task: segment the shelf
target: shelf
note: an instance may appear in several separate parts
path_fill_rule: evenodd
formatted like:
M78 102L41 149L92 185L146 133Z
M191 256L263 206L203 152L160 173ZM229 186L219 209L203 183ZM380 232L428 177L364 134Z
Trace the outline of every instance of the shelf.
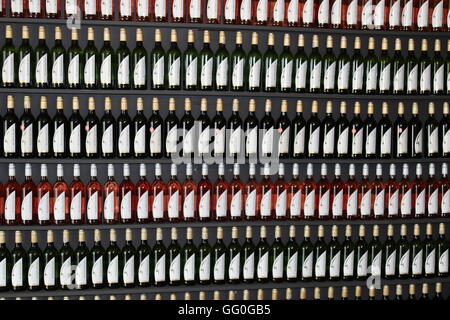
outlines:
M437 217L439 218L407 219L389 219L377 220L373 219L367 220L358 219L354 220L291 220L249 221L245 220L239 221L228 221L220 222L216 221L200 222L184 222L174 223L170 222L162 223L153 223L141 224L137 223L131 224L104 224L92 225L88 224L78 225L0 225L0 230L5 231L31 231L63 230L76 230L81 229L86 230L101 229L99 230L122 229L138 229L143 228L152 229L161 228L166 229L175 227L180 228L204 228L202 227L213 228L220 227L229 228L234 226L242 228L248 226L256 227L261 226L288 226L292 225L299 226L316 226L321 225L325 226L338 225L340 226L347 225L357 226L362 225L384 225L391 224L395 225L406 224L427 224L450 223L450 218Z
M89 165L93 163L98 165L117 164L123 164L125 163L137 165L142 163L147 164L154 164L158 163L164 165L169 165L173 163L180 164L179 162L174 162L170 159L165 158L157 159L153 159L145 158L141 159L129 158L111 158L113 159L95 158L91 159L85 158L78 159L66 158L62 159L52 158L48 159L42 158L0 158L0 165L12 163L17 164L23 164L27 163L34 164L39 164L43 163L52 165L59 164L76 164ZM316 164L320 164L324 163L329 164L354 164L358 165L367 164L371 165L380 164L388 165L389 164L405 164L403 163L412 164L419 163L423 164L434 163L443 163L450 162L450 158L421 158L415 159L411 158L405 159L310 159L307 158L303 159L278 159L278 163L273 161L268 163L274 164L277 163L292 164L296 163L305 165L309 163ZM234 162L227 162L225 158L225 165L233 166ZM193 165L200 166L203 162L194 161ZM260 161L257 165L262 166L266 161ZM238 163L241 165L248 165L248 162L244 163Z
M367 284L365 280L359 281L327 281L319 282L315 281L307 282L303 282L263 283L240 284L204 285L184 286L186 285L142 288L138 287L132 288L103 289L69 290L61 290L45 291L47 290L14 292L10 291L2 293L0 291L0 297L10 298L21 297L46 297L50 296L54 297L69 296L119 295L132 294L180 293L205 291L206 292L217 291L226 292L230 290L254 290L263 289L308 288L321 287L319 288L338 287L345 286L350 287L361 286L365 288ZM393 286L399 284L405 285L414 284L419 285L423 283L433 284L438 282L445 283L450 283L450 278L439 278L406 279L381 280L381 284ZM284 298L284 290L279 295Z
M219 24L189 23L159 22L133 21L101 20L81 20L81 26L126 27L173 28L226 31L252 31L291 32L321 34L346 34L376 36L404 36L443 37L449 37L450 32L435 32L429 31L425 32L411 31L398 31L376 30L344 29L322 28L290 27L266 26L251 25ZM55 25L67 25L67 19L47 19L13 18L0 18L0 23L5 24L9 23L26 24Z
M86 89L51 89L29 88L0 88L0 94L27 94L50 95L62 95L66 94L79 95L120 95L127 96L131 95L138 96L150 95L157 96L166 96L173 97L177 96L186 97L196 96L201 97L222 97L245 98L272 98L293 99L342 100L350 100L373 101L377 100L388 101L401 101L410 100L408 101L448 100L450 95L413 95L369 94L338 94L316 93L298 93L292 92L288 93L276 92L259 92L237 91L209 91L163 90L127 90L113 89L109 90L95 89L90 90Z

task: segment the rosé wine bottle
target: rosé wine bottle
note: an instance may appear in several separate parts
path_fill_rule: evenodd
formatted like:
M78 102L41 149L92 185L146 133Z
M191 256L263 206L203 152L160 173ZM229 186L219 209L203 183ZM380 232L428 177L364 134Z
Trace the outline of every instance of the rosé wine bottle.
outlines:
M53 186L53 219L54 223L58 225L65 224L69 222L69 188L63 177L64 177L63 165L58 163L57 168L57 178Z

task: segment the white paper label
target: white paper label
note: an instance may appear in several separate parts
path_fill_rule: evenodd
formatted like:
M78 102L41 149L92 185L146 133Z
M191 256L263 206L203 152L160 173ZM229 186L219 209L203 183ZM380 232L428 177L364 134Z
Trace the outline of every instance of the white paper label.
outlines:
M239 279L240 271L240 253L238 253L231 259L228 270L228 275L230 280L235 280Z
M384 203L385 193L385 189L383 189L376 195L374 203L374 213L376 216L380 216L384 214Z
M39 221L48 221L50 217L49 216L49 209L50 205L49 192L44 193L39 200L38 209L38 217Z
M49 148L49 131L48 124L46 124L42 127L41 127L38 133L37 142L37 149L38 153L47 153L50 151ZM31 150L28 152L31 152L32 148L28 149Z
M183 207L183 216L186 218L193 218L194 216L194 191L192 191L187 195L186 195L184 200Z
M2 71L2 82L5 83L10 83L8 84L14 83L14 73L15 69L14 64L14 53L9 53L9 55L7 56L3 62Z
M216 74L216 85L219 86L227 86L228 82L228 59L223 59L219 64L217 67Z
M122 274L123 278L123 283L126 284L134 283L134 278L135 271L134 273L135 267L135 257L133 256L126 261L125 260L125 265L124 265Z
M272 194L272 190L270 189L268 190L266 190L262 197L261 202L260 212L261 216L270 216L271 214L272 208L271 204Z
M111 72L112 68L111 63L111 55L107 55L102 61L100 69L100 80L101 84L111 84L112 82Z
M70 211L70 216L71 220L81 220L81 216L82 196L82 192L80 191L76 193L71 200Z
M28 221L32 220L33 208L33 193L34 192L30 191L25 195L23 197L21 208L21 217L22 221Z
M174 0L173 3L172 10L172 14L174 18L181 19L184 17L184 4L183 0Z
M214 279L215 280L225 280L225 254L222 254L217 260L215 263L213 271Z
M314 189L312 190L311 190L307 196L306 196L304 204L304 214L305 216L310 217L314 216L315 210L315 189Z
M204 257L200 264L199 271L199 280L203 281L207 281L210 280L210 261L211 257L209 253L206 257Z
M372 15L373 7L372 0L368 0L367 3L366 1L362 10L362 18L361 23L362 21L362 26L365 26L371 28L373 23L373 13Z
M114 284L118 283L119 279L119 265L118 256L115 256L110 262L107 268L107 280L109 284Z
M31 124L29 125L23 129L21 139L21 152L24 153L32 153L33 149L33 124Z
M81 131L80 124L78 124L72 131L70 134L69 143L69 147L70 153L80 153L81 151Z
M322 62L321 61L317 61L312 67L311 73L310 76L310 88L313 89L320 89L321 85L322 66Z
M384 68L383 70L379 70L381 71L380 75L379 86L380 91L389 91L391 86L391 65L389 62Z
M146 62L146 57L144 56L145 57L141 57L134 67L133 77L134 85L144 86L146 82L146 69L147 71Z
M260 279L267 279L268 277L268 262L269 264L268 252L267 252L263 254L263 255L259 260L257 266L257 278Z
M254 88L259 87L260 85L260 79L261 63L261 59L259 59L255 61L255 63L250 67L249 74L249 87Z
M317 257L315 264L315 273L316 277L325 277L326 275L326 256L327 252L325 251L322 253L321 253L319 257Z
M408 249L401 257L399 263L399 275L408 275L409 273L409 268L410 252Z
M75 274L75 281L76 285L86 285L87 283L87 257L85 257L77 264Z
M113 153L113 125L109 125L103 133L102 140L102 152L105 153Z
M179 253L171 262L169 268L169 277L170 281L179 281L181 276L181 271L180 273L181 267L181 258Z
M80 84L80 61L79 63L80 58L79 54L78 54L73 57L69 63L67 74L68 83L72 85Z
M104 218L109 220L113 220L114 218L114 211L115 213L114 204L114 196L115 192L113 191L111 191L111 192L107 194L104 203Z
M16 151L16 125L14 122L13 124L9 126L4 134L4 153L15 153Z
M130 127L128 124L126 127L122 129L119 136L118 147L119 154L125 154L130 152Z
M411 213L411 189L408 189L403 195L402 197L400 207L402 216L403 215L410 215Z
M319 5L318 14L318 21L319 25L326 24L330 23L329 22L329 0L321 0Z
M277 257L276 256L272 265L272 276L274 279L278 279L283 278L283 263L284 255L282 251Z
M97 153L97 125L95 125L89 129L86 135L86 153L89 154L93 154Z
M420 75L420 88L421 92L428 91L432 90L431 89L431 64L429 64L422 72Z
M409 0L405 2L402 12L402 26L407 27L408 27L412 26L412 22L413 6L413 0Z
M55 272L55 259L54 257L49 261L48 261L44 268L44 285L47 286L54 286L56 285ZM1 267L0 269L0 275L1 273ZM0 285L1 287L1 282ZM1 279L1 275L0 277Z
M137 13L138 17L142 17L145 18L149 16L149 5L148 7L149 1L145 0L138 0L137 3Z
M207 11L206 9L207 19L210 20L214 20L218 19L218 0L208 0L207 3Z
M102 284L103 282L103 256L99 256L94 262L92 268L91 275L92 283L95 284Z
M293 145L294 154L304 154L305 150L305 127L302 127L297 133L294 139L294 147Z
M389 25L392 27L399 26L400 24L400 0L396 0L393 4L392 2L389 13Z
M128 85L130 82L130 74L129 55L128 55L124 57L123 58L119 63L117 74L117 81L119 85Z
M24 285L23 282L23 260L21 257L19 260L14 263L11 274L11 282L12 286L16 287L20 287Z
M256 214L256 190L257 189L253 190L247 196L245 203L245 215L249 217L254 217Z
M28 278L27 276L28 282L28 286L32 287L39 286L40 274L40 260L41 259L37 258L32 262L30 264L28 270Z
M131 0L120 0L120 15L126 17L132 16L131 15L131 9L132 3L131 5Z
M251 0L244 0L241 2L240 13L240 17L241 21L250 21L251 19Z
M30 58L30 53L27 53L21 60L19 64L18 77L19 83L24 84L29 84L31 81L31 67L30 62L31 56Z
M336 66L336 62L333 62L332 64L328 66L329 67L325 70L324 79L324 89L333 90L335 86L335 76Z
M253 280L254 278L254 270L255 262L254 253L251 253L247 258L244 263L243 272L243 278L247 280Z
M384 26L385 16L385 0L379 0L374 10L374 25L377 27L382 27Z
M202 66L201 69L201 73L200 78L201 86L212 86L212 82L213 64L213 58L209 58Z
M224 12L225 20L235 20L236 18L236 0L226 0Z
M171 195L168 204L168 214L169 218L179 218L179 191L177 190Z
M96 191L93 193L92 193L88 199L87 206L87 216L88 220L99 220L98 203L98 192Z
M232 86L235 87L241 87L243 86L244 72L244 65L245 61L242 57L241 59L239 59L233 69L232 74ZM233 0L229 0L227 1L231 1Z
M363 196L361 200L360 207L361 205L361 215L364 216L369 216L371 212L371 189L369 189Z
M417 19L417 24L419 28L424 28L428 27L428 23L429 5L429 1L427 0L426 1L422 3L421 7L419 9Z
M158 260L155 266L154 273L154 278L156 282L161 282L165 281L166 277L166 257L167 256L163 255Z
M313 23L314 15L314 0L306 0L304 4L302 16L303 18L303 23L305 23L309 24Z
M306 88L307 70L307 61L303 61L298 67L296 71L295 78L295 85L296 89L302 89Z
M137 215L138 219L148 219L149 207L149 198L148 191L145 191L144 193L140 195L137 206Z
M48 82L48 56L46 52L45 54L41 56L37 62L35 72L35 79L37 84L47 84Z
M388 257L385 263L385 274L389 276L391 276L395 275L396 263L396 250L394 250Z

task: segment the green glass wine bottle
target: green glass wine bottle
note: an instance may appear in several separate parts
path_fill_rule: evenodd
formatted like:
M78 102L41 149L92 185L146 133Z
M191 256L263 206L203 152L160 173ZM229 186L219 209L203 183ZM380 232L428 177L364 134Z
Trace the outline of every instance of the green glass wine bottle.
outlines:
M319 39L317 35L313 35L312 46L312 51L309 57L309 91L312 93L319 93L321 90L321 85L323 73L323 61L322 57L319 52Z
M365 58L364 65L365 63L365 93L369 94L373 94L377 93L378 87L379 66L379 62L377 57L375 53L375 40L373 37L369 37L368 52Z
M217 50L214 56L214 66L215 74L214 72L215 83L215 87L217 91L227 91L229 88L229 76L230 70L229 66L230 62L230 57L229 53L226 48L226 37L224 31L219 31L219 45Z
M186 285L193 285L197 282L198 276L197 271L196 273L198 263L197 262L198 257L197 249L193 242L193 230L189 227L186 231L186 243L182 249L181 254L181 264L183 277L183 283Z
M75 288L79 290L81 289L85 289L88 287L89 279L88 272L88 268L89 250L87 247L85 239L85 233L82 229L78 231L78 247L74 251L74 264L76 265L75 276Z
M84 63L83 86L86 89L93 89L97 88L97 84L99 83L99 63L100 63L98 50L95 45L94 32L94 28L88 28L88 40L87 45L84 51L84 55L83 59Z
M345 231L345 239L342 245L342 257L343 261L342 280L353 280L355 275L355 245L352 240L352 229L350 225L347 225Z
M318 237L316 242L314 246L314 279L317 281L324 281L327 276L327 266L329 263L330 257L328 257L328 246L325 242L324 237L324 227L321 225L319 225L318 230Z
M267 241L267 235L265 226L261 226L260 231L260 240L256 247L255 252L256 278L258 282L263 283L268 282L269 278L269 255L270 247Z
M117 69L117 73L116 77L117 81L117 89L130 89L131 85L131 81L130 76L131 70L130 51L127 45L127 36L125 28L120 28L120 44L116 52Z
M211 256L212 251L211 247L208 242L208 230L205 226L202 230L202 239L200 244L198 248L198 276L200 284L209 284L211 281Z
M302 93L307 91L308 66L308 57L304 49L304 35L299 33L298 40L298 44L297 51L294 57L293 75L294 79L294 88L295 92Z
M136 269L137 265L136 261L137 259L136 250L133 244L133 234L131 229L127 228L125 232L125 244L122 250L122 258L123 264L121 265L122 269L121 268L123 286L127 288L134 287L136 280Z
M100 51L99 56L100 62L101 60L99 75L99 89L110 89L114 88L116 81L116 71L117 65L116 56L114 50L111 45L110 32L109 28L104 28L104 33L103 38L104 42L103 46Z
M448 276L449 256L449 248L450 246L445 236L445 224L440 222L439 227L439 236L436 242L436 250L437 272L438 277L444 277Z
M432 72L433 78L432 80L433 94L439 95L444 93L445 65L445 61L441 55L441 43L439 39L435 39L434 46L434 55L432 61Z
M57 289L57 286L59 282L59 274L60 262L58 250L54 247L54 234L52 230L47 230L47 245L42 254L43 258L43 285L46 290L53 290ZM1 253L0 255L0 261L1 259Z
M363 93L364 89L365 61L361 54L361 41L360 37L355 37L354 44L354 50L353 55L351 58L351 93L358 94Z
M436 273L436 243L433 238L432 224L426 224L426 236L422 243L423 243L424 257L424 274L426 278L430 278L435 277Z
M162 37L160 29L155 29L155 45L150 54L151 76L151 89L156 90L161 90L165 88L165 57L166 55L161 43Z
M418 72L419 78L419 94L431 94L432 66L432 61L428 55L428 43L427 39L422 39L421 48L421 54L419 58L419 68Z
M403 59L402 52L401 39L396 37L395 44L395 52L391 62L392 66L392 74L393 78L392 83L392 90L393 94L404 94L406 90L405 89L405 68L406 70L405 60Z
M242 246L242 250L243 272L242 270L243 276L243 283L250 283L254 282L255 276L255 246L252 240L252 227L247 225L246 232L245 241Z
M11 275L12 259L11 254L6 246L6 242L5 231L0 231L0 263L3 267L0 270L0 291L6 291L10 289L11 285Z
M121 259L122 258L121 251L117 244L117 235L115 229L110 229L110 244L106 250L105 257L105 262L107 270L107 275L106 273L107 281L107 286L110 288L118 288L120 284L120 273L119 271L122 264Z
M419 65L419 61L415 55L415 44L414 39L408 39L408 54L405 60L405 67L406 89L406 94L417 94L418 90L418 83Z
M421 278L423 275L423 246L422 242L420 238L420 225L415 223L413 233L413 238L410 243L411 257L411 278Z
M137 269L136 267L137 273L136 277L137 279L137 284L141 287L146 287L150 286L150 258L152 254L152 250L148 244L148 234L146 228L141 228L141 241L139 245L136 250L136 263Z
M138 89L142 90L147 89L147 57L147 52L143 44L143 34L142 29L138 28L136 30L136 46L132 52L132 65L131 67L133 71L132 84L133 89Z
M66 81L66 51L62 43L62 36L61 27L57 26L59 27L55 27L55 40L54 45L51 50L51 88L64 88Z
M227 248L223 241L223 228L218 226L217 231L217 239L215 244L212 249L212 255L213 277L213 284L225 284L225 263L227 252Z
M329 274L329 279L335 281L340 280L341 276L341 271L343 248L338 239L338 228L337 224L332 226L331 239L328 245L328 250L329 262L328 266Z
M291 225L289 229L289 239L285 246L284 260L286 280L290 282L296 282L299 276L298 272L299 268L299 246L296 241L296 226Z
M300 255L299 260L300 280L305 281L310 281L313 279L314 247L310 239L310 228L307 224L304 228L304 239L300 245L299 250Z
M337 93L349 93L350 89L351 67L352 61L347 51L347 37L342 36L340 40L340 52L337 58L336 83Z
M78 43L78 29L73 28L71 32L71 46L68 48L67 53L68 64L67 71L67 84L68 88L73 89L80 89L83 82L84 60L84 53Z
M60 269L56 271L59 272L60 285L61 289L69 289L73 288L72 269L72 264L74 261L74 253L70 245L70 235L69 230L63 230L63 245L59 251L59 254L61 265Z
M385 279L391 279L395 278L396 274L396 267L397 249L397 245L394 239L394 229L393 225L388 225L387 237L383 245L382 263L383 269L383 275Z
M203 41L203 47L199 53L199 62L200 64L198 69L199 87L200 90L212 90L213 86L213 80L214 54L210 47L210 34L208 30L204 30Z
M171 44L169 50L167 51L167 55L166 60L167 64L166 77L167 77L166 82L169 90L181 90L181 52L178 47L177 42L177 33L175 29L171 29Z
M284 278L284 250L285 248L282 242L281 235L281 227L276 225L275 230L275 236L274 241L270 249L269 261L270 273L270 277L272 282L282 282Z
M43 261L42 252L39 247L38 240L38 236L37 232L33 230L31 233L31 245L27 253L27 281L28 287L27 285L27 290L33 291L40 290L42 286L43 280Z
M323 92L328 93L335 93L336 71L337 59L333 52L333 36L327 36L326 51L325 55L323 57L323 83L322 88L323 86Z
M281 92L291 92L292 88L293 78L293 70L294 58L290 50L290 34L286 33L283 40L283 49L280 55L279 64L280 73L279 88Z
M171 242L167 249L167 255L169 270L168 281L169 285L175 286L181 284L181 275L180 271L181 263L181 248L178 242L177 228L171 228Z
M356 273L356 280L365 280L368 275L368 260L369 248L367 242L365 238L365 226L360 224L359 229L359 235L358 240L355 244L355 251Z
M198 82L198 53L195 47L194 30L188 30L188 42L187 47L183 54L183 66L182 70L183 74L183 86L184 90L197 90Z
M35 66L33 50L30 44L29 39L29 31L28 26L22 26L22 43L19 47L17 51L18 66L17 75L18 86L21 88L27 88L31 87L33 82L32 75L32 70L34 70L34 64Z
M388 42L387 38L382 38L382 45L381 52L380 56L378 60L379 77L378 86L380 94L389 94L391 91L392 67L392 63L391 59L388 54Z
M39 26L38 41L38 45L35 49L33 55L33 59L35 63L35 68L31 70L35 72L32 75L32 82L34 79L34 84L36 88L48 88L49 84L49 77L50 65L49 60L50 52L48 47L46 43L46 35L44 26Z
M157 228L156 233L156 241L155 245L152 250L151 267L150 271L153 275L153 281L154 285L158 286L162 286L166 284L166 249L163 243L163 233L161 228Z
M259 50L258 45L258 33L253 31L252 36L251 45L251 49L247 55L246 70L246 80L248 91L252 91L252 92L261 90L261 70L262 56Z
M26 277L28 268L28 257L26 252L22 245L22 231L15 231L15 243L14 247L11 251L11 267L12 265L11 274L11 289L14 291L20 291L25 290L27 281Z
M101 240L101 231L98 229L94 229L94 245L91 250L89 256L89 261L91 265L89 269L91 272L90 276L91 280L91 286L96 289L103 288L105 285L106 268L105 257L105 251L102 245Z
M268 46L267 50L264 55L262 61L263 74L262 83L263 91L268 92L275 92L277 89L278 80L279 76L278 63L279 58L275 50L275 42L273 33L268 33Z
M0 64L2 69L1 78L1 87L14 87L16 83L16 76L17 52L12 40L13 34L12 27L8 24L5 29L5 42L1 50L0 59Z
M374 277L381 277L382 267L382 246L381 242L379 238L379 226L375 224L373 228L372 239L369 245L369 273Z
M404 279L409 278L410 274L410 255L411 251L410 249L410 245L407 239L407 226L402 223L400 233L400 238L397 244L398 245L397 258L397 273L400 278Z
M236 45L235 49L232 53L230 58L231 64L231 91L244 91L244 76L246 56L242 46L243 40L242 33L238 31L236 34Z
M238 284L241 280L241 247L239 243L238 236L238 231L237 227L232 228L231 242L228 248L226 258L226 268L228 275L228 279L229 283L234 284Z

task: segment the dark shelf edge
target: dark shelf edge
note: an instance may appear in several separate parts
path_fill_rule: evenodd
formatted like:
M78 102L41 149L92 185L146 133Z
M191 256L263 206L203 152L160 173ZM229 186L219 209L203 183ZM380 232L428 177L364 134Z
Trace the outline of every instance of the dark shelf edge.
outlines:
M128 95L141 96L145 95L162 96L184 96L213 97L228 97L243 98L247 97L296 99L300 99L304 98L321 100L328 99L352 100L373 101L371 100L398 101L410 100L414 101L431 100L445 100L449 99L450 95L386 95L376 94L372 95L364 94L350 94L302 93L262 92L232 91L194 91L176 90L172 91L168 90L110 90L64 89L50 89L28 88L0 88L0 94L28 94L51 95L63 94L86 95Z
M172 286L142 288L128 288L106 289L67 290L43 291L45 290L37 291L10 292L0 293L0 297L8 298L23 297L46 297L50 296L54 297L69 296L93 296L98 295L102 296L109 295L142 294L171 293L197 292L202 291L209 292L218 290L222 292L230 290L255 290L260 289L311 288L318 287L323 288L341 286L353 287L358 286L366 286L366 280L358 281L329 281L319 282L315 281L307 282L300 282L264 283L238 284L234 285L232 284L216 285ZM420 284L424 283L433 284L438 282L445 283L450 283L450 278L424 278L420 279L398 279L388 280L382 279L380 284L389 286L400 284L404 285L411 284ZM284 296L284 292L280 292L281 296Z
M217 221L199 222L184 222L174 223L170 222L160 223L151 223L115 224L104 224L92 225L88 224L78 225L0 225L0 231L30 231L65 230L76 230L81 229L86 230L101 229L99 230L122 229L138 229L143 228L152 229L161 228L165 229L174 227L181 228L199 228L206 227L208 228L223 227L227 228L235 226L242 228L249 226L288 226L292 225L299 226L303 226L307 225L312 226L325 225L323 226L340 225L350 225L355 226L362 225L384 225L391 224L395 225L406 224L427 224L450 223L450 218L442 217L430 218L416 219L412 218L406 219L388 219L378 220L374 219L366 220L357 219L353 220L301 220L276 220L264 221L260 220L252 221L245 220L235 221L225 221L221 222Z
M413 31L370 30L354 29L321 28L293 27L264 26L235 24L218 24L196 23L151 22L141 21L96 20L81 20L81 25L91 26L124 27L146 27L153 28L157 27L164 28L180 28L199 29L203 30L256 31L287 32L311 33L330 34L347 34L379 36L412 36L419 35L421 36L446 37L450 36L450 32L439 32L427 31L423 32ZM5 23L55 25L66 25L67 19L43 19L17 18L5 17L0 19L0 22Z

